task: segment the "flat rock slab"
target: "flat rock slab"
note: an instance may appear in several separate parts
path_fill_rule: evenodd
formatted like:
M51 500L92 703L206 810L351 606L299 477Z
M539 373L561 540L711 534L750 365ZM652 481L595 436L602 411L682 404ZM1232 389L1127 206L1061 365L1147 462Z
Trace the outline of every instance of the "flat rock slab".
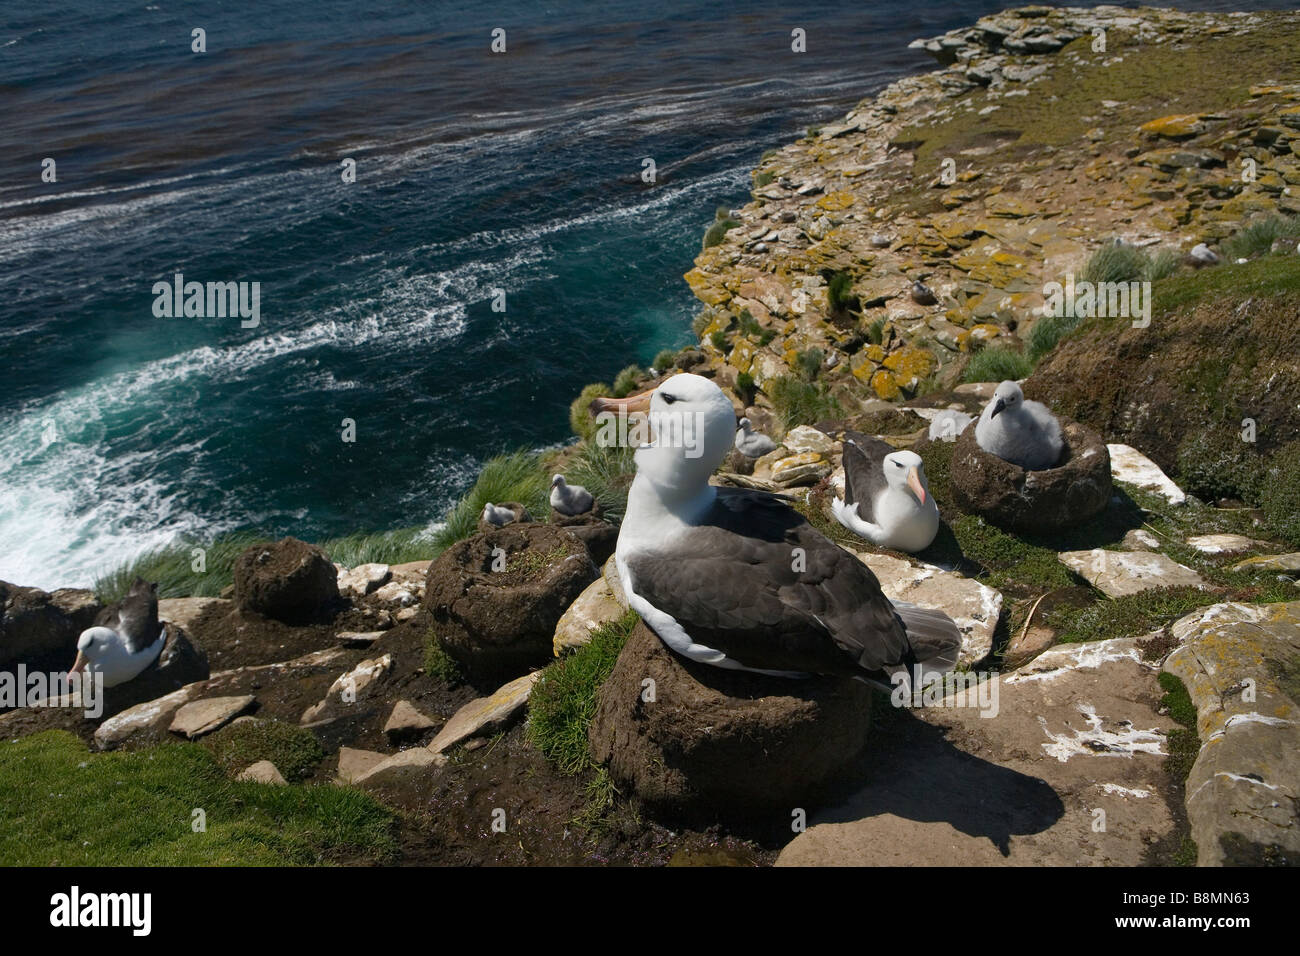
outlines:
M243 782L252 782L275 785L287 785L287 781L273 763L268 760L262 760L251 765L236 776L236 780Z
M390 738L399 738L416 736L436 726L436 722L419 711L408 700L399 700L395 705L383 729L385 734Z
M337 576L337 586L340 593L359 597L373 592L390 580L392 573L388 565L380 563L366 563L353 568L340 571Z
M809 827L782 850L776 865L925 865L952 866L1139 865L1150 843L1174 833L1177 824L1163 791L1167 733L1178 725L1153 710L1160 693L1154 665L1142 662L1133 637L1098 645L1057 646L1043 653L1028 666L1033 674L1002 679L995 699L997 715L983 718L979 707L934 707L898 715L873 738L873 761L860 790L842 804L810 813Z
M1296 810L1300 789L1300 703L1295 675L1300 672L1300 601L1269 605L1218 604L1175 621L1170 630L1179 643L1163 667L1183 681L1196 707L1201 749L1188 777L1186 807L1201 866L1300 864L1300 818Z
M435 754L440 754L452 747L487 730L495 729L506 722L526 704L536 680L541 676L541 671L535 671L507 683L490 696L477 699L461 707L429 745L428 749Z
M906 601L923 607L943 609L954 621L964 636L958 663L968 665L983 659L990 652L1003 600L1001 593L974 580L929 564L915 563L888 555L868 552L853 552L876 575L886 596L893 600Z
M1131 446L1120 444L1108 444L1107 448L1110 454L1112 479L1132 485L1162 496L1174 506L1186 503L1186 495L1163 471L1156 463Z
M196 620L211 608L218 608L223 613L234 609L234 601L213 597L187 597L185 598L163 598L158 601L158 612L160 620L173 623L188 631L193 632L193 625Z
M251 695L207 698L184 703L176 712L170 727L171 732L181 734L192 740L216 730L253 707L257 700Z
M448 758L441 754L434 753L423 747L415 747L384 758L352 778L350 782L355 786L370 788L394 785L407 778L419 775L429 767L438 768L446 765Z
M607 622L618 620L627 610L626 598L622 598L621 586L617 595L603 574L589 585L568 608L557 623L552 643L554 656L558 657L590 642L592 630Z
M94 733L94 741L99 748L106 750L115 748L134 735L161 728L169 723L177 711L188 702L198 684L191 684L160 698L138 704L119 713L101 723Z
M1287 572L1300 571L1300 552L1279 555L1251 557L1241 561L1233 566L1233 570L1253 570Z
M1267 552L1275 550L1270 544L1238 534L1209 534L1190 537L1186 539L1187 545L1203 553L1211 555L1238 553L1248 551L1262 551Z
M336 638L342 647L349 648L368 648L384 635L384 630L367 632L343 631L337 633Z
M1159 553L1140 551L1125 552L1094 549L1087 551L1061 552L1059 560L1109 597L1114 598L1139 593L1148 589L1185 586L1205 588L1209 585L1196 572Z
M1152 551L1160 548L1160 541L1153 533L1143 529L1130 529L1124 536L1121 543L1122 549L1130 551Z
M385 654L380 657L364 660L335 680L322 700L305 711L299 722L304 725L311 724L328 716L332 710L357 702L367 697L378 681L391 669L393 661L391 654Z
M345 746L340 748L336 776L336 782L350 784L387 759L389 755Z

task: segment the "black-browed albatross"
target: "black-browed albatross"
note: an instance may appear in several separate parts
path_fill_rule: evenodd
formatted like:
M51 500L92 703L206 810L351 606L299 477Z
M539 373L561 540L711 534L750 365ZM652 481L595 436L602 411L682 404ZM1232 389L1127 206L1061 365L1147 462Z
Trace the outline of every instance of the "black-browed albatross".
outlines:
M667 379L652 390L624 399L595 399L592 412L648 412L653 440L635 450L636 468L614 558L629 604L669 648L689 659L721 667L791 677L818 673L850 676L889 686L889 675L901 672L910 680L918 668L923 682L955 665L961 641L959 629L945 613L890 601L867 566L814 529L781 495L708 484L732 445L736 419L731 403L711 380L684 372Z
M832 500L832 512L841 525L877 545L911 553L923 551L933 542L940 524L938 507L928 490L923 461L915 452L899 450L880 439L850 430L845 432L842 458L845 480L845 497Z
M116 609L103 615L104 623L84 630L77 643L77 653L72 672L98 673L102 675L104 688L117 686L133 679L141 673L161 655L166 639L166 627L159 622L156 586L136 576L127 594Z

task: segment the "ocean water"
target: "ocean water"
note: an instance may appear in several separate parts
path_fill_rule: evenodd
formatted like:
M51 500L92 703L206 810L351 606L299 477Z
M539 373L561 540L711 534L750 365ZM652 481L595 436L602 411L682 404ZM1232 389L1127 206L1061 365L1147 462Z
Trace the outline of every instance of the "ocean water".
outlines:
M972 22L1003 2L819 4L814 14L764 0L743 4L360 2L356 0L125 3L72 0L57 7L3 3L0 20L0 580L47 587L91 584L98 573L183 535L202 539L243 527L310 538L433 523L495 452L567 441L567 405L582 386L687 341L697 305L683 281L716 206L742 204L759 154L833 118L895 77L934 66L907 41ZM238 318L155 317L153 285L181 272L186 280L260 283L260 325L246 329ZM792 28L808 31L808 53L789 53ZM506 54L489 52L493 28L505 29ZM192 29L206 30L207 53L191 52ZM41 182L44 158L56 160L57 182ZM342 180L342 159L356 160L356 183ZM657 165L656 183L641 180L645 157ZM344 419L355 421L355 442L341 440ZM1233 3L1178 4L1182 7L1232 9ZM505 291L505 312L492 310L496 290Z

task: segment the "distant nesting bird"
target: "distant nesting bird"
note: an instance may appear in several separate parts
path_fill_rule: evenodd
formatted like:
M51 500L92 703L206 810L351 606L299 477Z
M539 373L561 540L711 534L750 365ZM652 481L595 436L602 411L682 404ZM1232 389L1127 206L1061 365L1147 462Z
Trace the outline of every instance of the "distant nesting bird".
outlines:
M82 631L77 644L77 655L71 671L89 674L102 674L104 688L117 686L133 679L159 658L165 645L167 628L159 622L156 586L137 576L127 595L117 608L103 617L103 623Z
M778 447L774 440L762 433L753 431L751 421L747 417L740 419L734 441L735 448L748 458L755 459L769 453Z
M1188 261L1195 267L1200 268L1216 264L1220 262L1220 258L1215 252L1210 249L1206 243L1202 242L1193 247L1188 256Z
M953 409L946 409L941 411L931 419L928 434L929 440L937 440L954 441L974 420L973 416L962 411Z
M937 298L934 292L927 286L919 280L915 280L911 289L911 297L914 302L921 305L933 305L937 303Z
M1004 381L998 385L993 398L983 411L976 425L976 441L983 450L1027 470L1042 470L1055 466L1059 460L1063 447L1060 425L1047 407L1037 402L1024 400L1021 388L1013 381Z
M880 546L913 553L921 551L930 545L939 530L940 517L936 502L929 494L922 459L915 452L895 450L884 441L852 431L846 431L844 443L845 498L832 500L832 512L839 523L860 536Z
M498 527L507 525L516 521L516 514L512 509L495 505L489 502L485 506L481 517L483 521Z
M567 516L577 516L591 511L595 505L594 497L582 486L569 486L562 474L555 474L552 479L550 497L550 503L553 508L560 513Z

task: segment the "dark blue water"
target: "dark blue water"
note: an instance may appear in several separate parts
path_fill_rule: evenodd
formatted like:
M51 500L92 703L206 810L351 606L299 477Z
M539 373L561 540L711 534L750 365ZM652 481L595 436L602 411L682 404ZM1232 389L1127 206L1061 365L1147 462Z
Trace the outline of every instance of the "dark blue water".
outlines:
M763 0L746 3L363 3L358 0L23 4L4 0L0 25L0 579L46 586L90 583L98 571L183 534L203 537L245 526L308 538L434 522L492 453L566 440L568 403L583 385L687 340L696 304L683 281L716 206L742 204L758 154L838 115L894 77L933 65L905 45L1000 8L997 2L819 4L815 15ZM190 281L260 282L260 326L243 329L238 318L155 318L153 286L179 271ZM808 30L808 54L790 54L790 29ZM491 30L506 30L506 54L490 53ZM57 160L57 183L40 181L43 158ZM191 52L193 28L206 30L207 53ZM339 162L356 159L356 183L343 183ZM640 179L645 157L656 161L657 183ZM356 442L341 441L343 419L355 420ZM506 312L492 311L493 290L505 291Z

